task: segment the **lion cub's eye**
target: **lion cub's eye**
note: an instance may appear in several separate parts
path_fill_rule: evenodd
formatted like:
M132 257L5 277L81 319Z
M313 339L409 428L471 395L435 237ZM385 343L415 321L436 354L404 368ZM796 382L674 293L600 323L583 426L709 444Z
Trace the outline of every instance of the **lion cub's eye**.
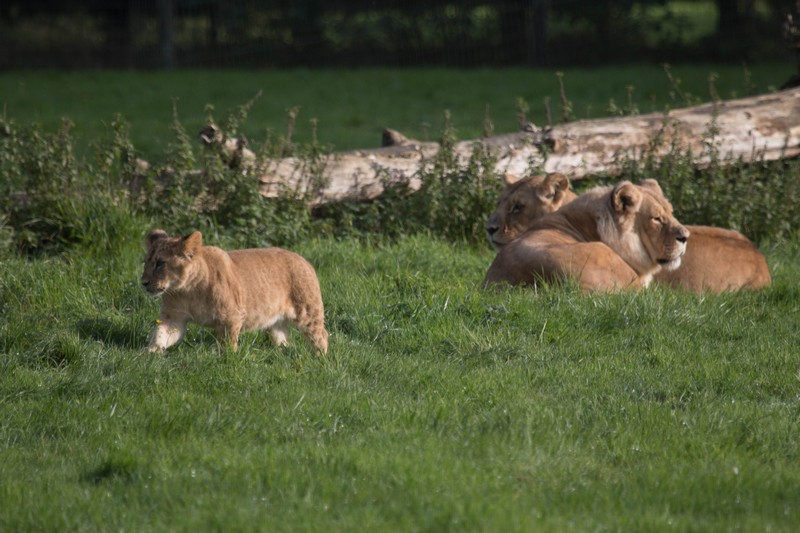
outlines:
M665 219L661 216L656 216L652 218L655 222L661 225L662 225L665 223Z
M158 269L162 268L164 264L164 261L158 260L155 263L155 268Z
M512 214L516 214L522 211L524 206L520 204L514 204L511 209L510 213Z

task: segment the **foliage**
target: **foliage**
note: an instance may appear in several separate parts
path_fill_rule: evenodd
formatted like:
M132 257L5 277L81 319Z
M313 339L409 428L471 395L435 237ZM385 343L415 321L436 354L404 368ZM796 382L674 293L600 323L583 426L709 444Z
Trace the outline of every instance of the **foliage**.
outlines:
M379 238L395 239L402 235L425 233L456 242L468 242L475 244L484 241L484 222L493 210L502 184L494 174L494 159L479 143L465 168L457 161L453 151L455 133L450 123L450 113L445 113L444 129L440 141L441 149L433 160L412 179L392 180L387 177L383 181L384 193L372 202L342 202L316 209L317 222L324 234L347 235L372 235ZM418 190L413 191L411 180L419 181Z
M73 155L72 123L65 120L55 133L44 132L38 125L20 127L5 117L0 124L0 169L6 177L0 207L4 242L24 254L59 253L76 246L88 248L101 241L110 250L131 236L124 221L136 219L181 234L197 228L219 243L234 240L248 246L293 245L315 235L367 237L373 240L394 240L403 235L422 233L457 242L481 243L484 239L483 224L494 207L501 184L493 172L495 159L478 145L466 167L457 161L452 148L457 138L449 112L445 114L438 155L409 180L384 179L385 193L371 202L347 202L311 207L311 200L319 189L328 149L315 142L300 144L291 141L298 109L289 109L286 134L268 133L251 161L224 148L224 141L239 135L246 149L246 138L240 133L254 100L233 109L218 126L209 105L207 120L220 141L201 147L188 136L174 104L172 125L174 140L167 145L162 165L143 165L130 139L127 123L118 115L111 123L108 137L93 144L93 156L88 162ZM704 137L705 153L694 155L679 147L677 132L653 138L650 150L639 159L623 161L623 177L637 181L646 177L657 178L684 222L716 225L738 229L757 241L779 241L791 238L796 230L793 221L800 219L796 161L748 163L721 160L713 122ZM264 198L256 178L275 159L291 155L300 158L311 173L304 191L281 190L276 198ZM681 81L666 67L676 105L696 104L698 98L681 89ZM572 119L572 105L567 96L562 73L558 73L563 120ZM617 112L628 114L639 113L629 86L627 104ZM523 122L530 107L518 100L518 116ZM667 156L659 156L665 138L673 139ZM548 155L543 152L541 161L531 161L531 171L537 171ZM693 161L699 156L708 163L699 168ZM487 114L484 127L492 127ZM709 79L712 95L715 77Z
M124 193L115 182L109 181L112 162L94 167L77 160L73 153L72 124L66 119L56 133L46 133L37 125L19 128L13 121L2 118L0 122L0 172L5 178L0 186L0 214L4 219L4 234L11 234L10 245L21 253L33 255L65 251L76 245L92 245L92 241L102 240L107 248L114 249L126 237L118 234L131 226L117 223L132 216L123 206ZM131 154L114 145L110 150L115 155L113 159L120 162L117 173L122 174Z
M131 198L135 209L155 220L170 232L186 232L196 229L216 235L227 234L243 242L248 246L264 246L299 241L308 234L309 213L303 197L288 193L275 200L265 200L260 193L260 186L252 166L225 151L224 140L235 135L241 122L245 120L252 101L233 109L223 122L223 126L216 126L209 106L208 124L220 135L221 142L209 144L196 154L196 143L191 141L179 119L176 104L173 111L173 129L176 140L168 146L165 166L151 168L137 178L141 186ZM267 146L266 153L276 150L275 146Z
M110 6L96 0L72 0L64 4L50 0L28 3L13 0L0 20L0 33L6 54L0 60L0 68L26 68L32 65L65 68L105 66L119 68L169 66L242 68L253 67L309 67L443 65L463 67L510 65L538 66L660 61L667 57L691 60L761 61L779 56L783 45L779 34L780 18L795 5L793 0L726 1L716 0L616 0L610 3L587 0L536 1L504 0L498 2L409 0L384 2L297 0L283 7L267 1L175 1L174 24L164 22L155 2ZM156 45L168 36L176 51L174 61L163 59L164 48Z

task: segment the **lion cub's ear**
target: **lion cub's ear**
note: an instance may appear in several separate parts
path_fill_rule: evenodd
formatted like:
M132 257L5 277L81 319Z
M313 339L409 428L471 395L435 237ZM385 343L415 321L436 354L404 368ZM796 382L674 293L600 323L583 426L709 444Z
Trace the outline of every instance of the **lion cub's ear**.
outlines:
M190 234L182 238L183 244L183 252L186 256L190 258L194 256L199 250L203 246L202 239L202 235L200 231L195 231Z
M638 211L642 200L642 193L637 187L628 181L623 181L616 185L613 190L611 198L614 209L618 214L625 214Z
M159 229L151 230L147 235L145 239L145 248L149 250L157 240L164 238L168 236L166 232Z
M503 179L504 185L509 186L519 181L520 177L514 174L508 173L503 174Z

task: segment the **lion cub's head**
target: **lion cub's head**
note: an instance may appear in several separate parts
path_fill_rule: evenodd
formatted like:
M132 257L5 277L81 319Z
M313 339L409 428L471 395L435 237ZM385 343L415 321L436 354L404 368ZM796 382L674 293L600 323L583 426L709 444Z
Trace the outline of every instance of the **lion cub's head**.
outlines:
M494 248L499 250L503 246L517 237L531 226L532 222L547 214L555 211L576 198L575 194L571 191L568 178L561 173L552 173L545 176L530 176L516 181L509 175L505 176L506 187L499 197L496 209L489 219L486 225L487 237Z
M186 237L170 237L162 230L152 230L145 239L146 254L141 282L144 289L151 294L159 295L168 291L180 289L186 282L192 270L192 260L202 245L202 236L200 232L196 231Z

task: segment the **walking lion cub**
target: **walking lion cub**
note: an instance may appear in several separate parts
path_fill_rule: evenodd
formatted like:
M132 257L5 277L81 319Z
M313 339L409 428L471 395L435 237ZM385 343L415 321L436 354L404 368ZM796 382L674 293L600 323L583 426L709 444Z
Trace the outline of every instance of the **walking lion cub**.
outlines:
M219 342L229 342L234 351L238 349L238 336L242 330L264 329L278 346L286 344L289 323L295 324L322 354L327 353L328 333L324 325L324 312L319 283L314 268L298 254L278 248L250 249L226 251L214 246L203 246L201 233L196 231L185 237L169 237L163 230L153 230L146 237L145 245L147 250L141 282L144 289L150 294L161 297L161 314L149 341L149 352L161 352L180 341L185 334L187 324L191 322L215 329Z

